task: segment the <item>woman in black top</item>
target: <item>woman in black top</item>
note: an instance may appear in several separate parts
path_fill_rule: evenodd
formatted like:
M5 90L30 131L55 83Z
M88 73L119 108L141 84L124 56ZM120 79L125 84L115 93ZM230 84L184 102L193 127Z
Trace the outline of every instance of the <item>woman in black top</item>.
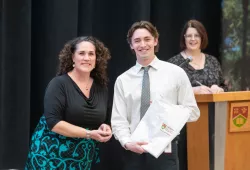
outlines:
M47 87L44 99L44 113L39 122L32 136L30 150L26 164L25 169L84 169L88 170L91 169L91 163L96 159L98 151L97 142L106 142L111 138L112 134L110 126L105 123L109 117L107 116L108 108L107 73L106 75L107 61L110 57L108 49L98 40L92 37L79 37L67 42L59 55L60 62L58 76L51 80Z
M220 65L217 59L213 56L206 54L201 51L207 47L208 41L207 34L205 28L199 21L195 20L189 20L185 25L181 35L181 40L180 44L181 48L181 52L175 56L169 59L168 62L178 65L182 65L182 67L186 72L190 80L193 87L194 94L204 94L219 93L227 90L227 86L224 84L224 80L222 76L222 73ZM188 57L192 57L192 61L188 63L183 64Z
M187 74L189 78L193 88L193 92L196 94L211 94L223 92L228 90L227 86L224 83L224 79L223 79L221 67L217 59L213 56L202 52L207 46L208 42L207 32L203 24L196 20L189 20L185 25L181 34L180 46L182 51L178 54L167 61L169 62L181 66ZM187 170L187 146L186 125L182 130L179 139L179 144L178 148L179 150L180 170ZM210 124L211 122L209 129L210 137L214 135L213 128L214 117L213 114L209 114ZM186 62L189 57L193 58L191 62ZM211 139L211 145L213 145L213 136ZM214 146L210 146L211 149Z

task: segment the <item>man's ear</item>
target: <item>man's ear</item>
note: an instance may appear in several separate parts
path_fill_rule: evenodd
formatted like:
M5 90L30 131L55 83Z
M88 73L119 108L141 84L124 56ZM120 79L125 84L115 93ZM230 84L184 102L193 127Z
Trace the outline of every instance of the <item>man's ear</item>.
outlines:
M154 46L157 46L158 44L158 38L154 38Z

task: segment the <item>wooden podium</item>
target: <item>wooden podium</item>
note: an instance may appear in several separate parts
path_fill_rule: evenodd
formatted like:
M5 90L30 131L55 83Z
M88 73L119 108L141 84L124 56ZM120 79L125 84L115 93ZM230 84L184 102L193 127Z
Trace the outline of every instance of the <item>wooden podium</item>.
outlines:
M250 91L241 91L237 92L228 92L217 94L210 94L196 95L196 99L201 113L200 119L196 122L187 123L187 138L188 170L209 170L213 169L210 165L209 154L209 123L208 104L214 101L215 106L214 139L214 170L250 170Z

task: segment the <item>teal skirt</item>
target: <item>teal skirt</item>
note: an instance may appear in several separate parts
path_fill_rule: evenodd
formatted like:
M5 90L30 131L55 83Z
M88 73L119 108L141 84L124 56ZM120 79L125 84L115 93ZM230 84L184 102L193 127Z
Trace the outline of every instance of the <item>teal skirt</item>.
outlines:
M32 136L31 140L30 149L25 167L25 170L36 170L34 169L43 170L90 170L93 162L98 164L99 160L99 153L98 142L94 140L90 139L80 138L72 138L63 136L53 132L48 128L46 121L44 116L42 116Z

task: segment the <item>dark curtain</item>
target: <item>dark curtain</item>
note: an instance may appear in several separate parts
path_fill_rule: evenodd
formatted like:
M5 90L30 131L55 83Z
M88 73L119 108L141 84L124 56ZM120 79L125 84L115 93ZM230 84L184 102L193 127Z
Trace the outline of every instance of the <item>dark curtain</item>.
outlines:
M179 52L179 41L181 29L186 21L190 19L197 19L201 21L207 29L209 37L209 46L205 51L219 58L219 52L221 25L221 1L213 0L111 0L0 0L0 82L0 169L9 168L13 168L22 169L26 160L29 144L30 136L43 112L43 95L48 82L56 73L58 61L58 54L65 42L77 36L86 35L92 35L103 41L110 50L112 55L108 70L110 82L109 84L110 98L112 100L114 82L117 76L135 64L135 56L131 53L126 40L127 31L133 22L141 20L147 20L152 22L157 28L160 34L160 52L156 54L161 60L166 60ZM102 146L101 163L96 169L118 170L122 168L122 148L114 138L111 141ZM186 166L185 149L180 156L181 170L185 170Z

